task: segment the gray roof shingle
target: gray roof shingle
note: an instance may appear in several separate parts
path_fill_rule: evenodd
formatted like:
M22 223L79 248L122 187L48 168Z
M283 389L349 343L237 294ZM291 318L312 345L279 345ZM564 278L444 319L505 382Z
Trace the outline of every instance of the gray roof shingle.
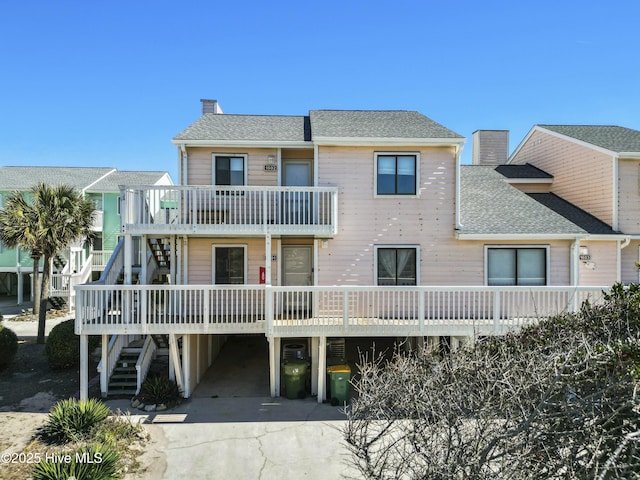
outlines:
M174 142L187 141L231 141L308 142L317 138L366 138L445 139L463 140L463 137L415 111L318 110L311 110L308 116L280 116L220 114L206 113L174 138Z
M288 141L301 142L310 140L308 116L283 116L222 114L206 113L174 138L174 141L205 140L234 141Z
M113 168L75 167L28 166L4 166L0 168L0 191L23 191L28 190L32 187L41 182L56 185L65 184L73 187L77 189L81 189L85 188L103 176L114 170Z
M573 235L589 233L584 229L506 182L505 177L496 171L495 166L463 165L461 169L461 212L462 234L507 235L513 234L526 235Z
M88 191L95 192L119 192L119 186L124 185L154 185L164 177L168 173L163 171L116 171L104 178L88 189Z
M424 139L462 139L463 137L416 111L342 110L311 110L310 115L311 125L313 137L344 138L401 138Z
M614 234L619 233L612 229L612 227L592 215L553 193L528 193L529 196L580 227L591 234Z
M539 127L589 143L614 152L640 152L640 131L618 126L590 125L538 125Z
M498 165L495 170L507 178L538 179L552 179L553 176L542 170L528 163L523 165L513 164Z

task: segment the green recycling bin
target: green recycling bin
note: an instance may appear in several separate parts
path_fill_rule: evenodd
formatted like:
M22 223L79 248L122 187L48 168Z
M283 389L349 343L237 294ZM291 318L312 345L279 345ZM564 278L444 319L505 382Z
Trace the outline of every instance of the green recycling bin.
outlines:
M304 398L306 394L305 389L307 370L309 366L309 362L305 360L295 359L287 359L282 362L282 370L284 375L285 393L287 399L295 399Z
M349 390L351 371L350 367L346 363L341 365L337 365L329 366L327 369L330 379L331 403L334 404L343 405L349 401Z

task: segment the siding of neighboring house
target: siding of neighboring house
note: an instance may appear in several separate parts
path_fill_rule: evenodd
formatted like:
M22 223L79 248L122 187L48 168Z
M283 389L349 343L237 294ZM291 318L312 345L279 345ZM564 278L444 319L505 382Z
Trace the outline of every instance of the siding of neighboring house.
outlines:
M236 154L247 155L247 169L248 185L255 186L278 186L278 176L277 171L265 171L264 167L269 161L269 156L276 157L277 153L277 149L259 148L237 148L190 148L188 152L188 162L187 183L190 185L212 185L213 179L212 173L213 163L213 153L228 154Z
M618 163L618 168L619 194L618 198L619 220L618 229L626 234L640 234L640 160L621 159Z
M103 196L103 209L104 213L103 220L103 250L114 250L117 244L121 221L120 216L118 213L118 202L119 194L115 193L105 193Z
M541 131L535 131L521 148L512 160L512 164L522 164L529 163L552 175L554 179L552 188L553 192L590 213L606 223L613 226L614 215L613 210L613 165L612 156Z

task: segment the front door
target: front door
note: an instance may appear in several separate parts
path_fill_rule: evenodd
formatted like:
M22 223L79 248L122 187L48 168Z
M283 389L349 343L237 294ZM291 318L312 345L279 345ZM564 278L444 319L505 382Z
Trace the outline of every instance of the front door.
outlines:
M283 193L283 215L284 223L291 224L306 224L311 223L312 216L311 207L311 193L299 190L289 191ZM312 160L306 160L283 160L283 175L282 180L283 186L298 187L305 187L312 186Z
M312 247L308 245L306 246L282 246L282 252L283 262L282 266L283 282L283 286L300 287L306 287L313 284L313 262ZM311 305L311 294L307 291L302 290L298 291L287 292L285 296L285 304L288 311L303 311L308 312Z

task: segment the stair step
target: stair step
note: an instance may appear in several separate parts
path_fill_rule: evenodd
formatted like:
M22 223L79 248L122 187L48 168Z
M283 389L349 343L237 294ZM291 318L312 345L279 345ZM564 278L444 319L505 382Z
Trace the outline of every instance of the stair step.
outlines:
M116 382L110 382L109 384L109 388L116 387L137 387L137 381L132 381L134 382L128 381L120 381Z
M124 347L121 352L121 357L122 355L131 354L140 354L142 351L142 347Z
M116 373L112 374L111 378L112 380L117 379L124 379L137 378L137 372L123 372L121 373Z

